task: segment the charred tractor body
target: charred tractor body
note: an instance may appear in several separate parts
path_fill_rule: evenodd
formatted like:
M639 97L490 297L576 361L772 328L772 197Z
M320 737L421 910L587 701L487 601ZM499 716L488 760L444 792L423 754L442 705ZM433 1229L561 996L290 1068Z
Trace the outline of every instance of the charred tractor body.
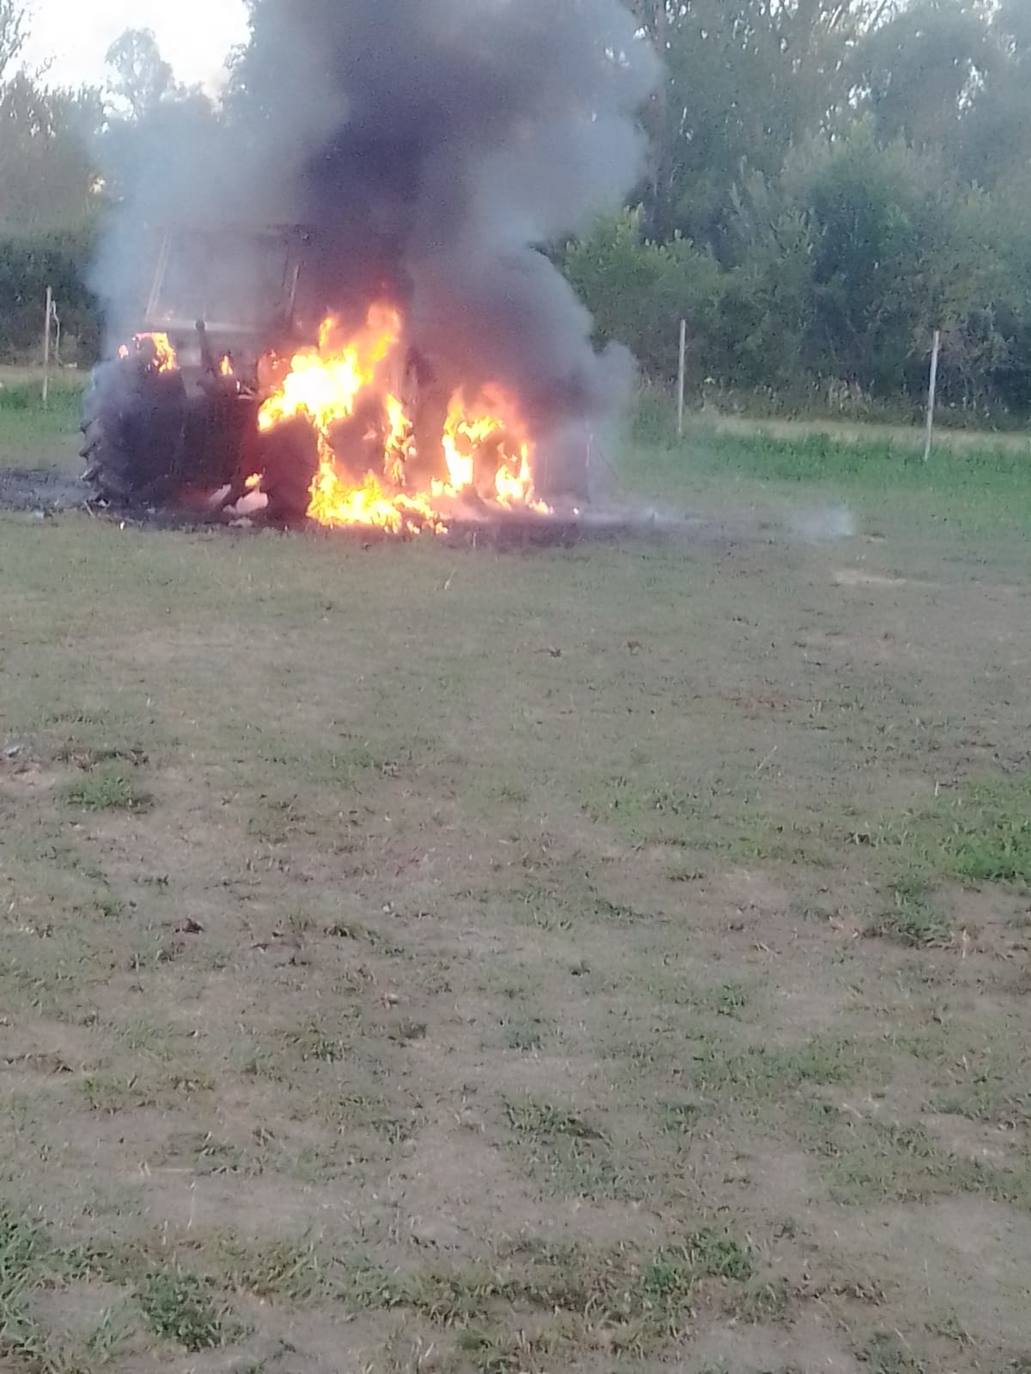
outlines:
M301 291L312 236L305 229L290 227L256 231L187 229L166 230L154 235L150 286L137 330L112 359L96 368L83 408L85 479L98 503L127 508L180 501L230 488L228 504L244 493L248 474L265 469L256 417L262 401L277 384L303 331ZM303 514L313 466L311 462L276 465L283 473L276 496L285 517Z

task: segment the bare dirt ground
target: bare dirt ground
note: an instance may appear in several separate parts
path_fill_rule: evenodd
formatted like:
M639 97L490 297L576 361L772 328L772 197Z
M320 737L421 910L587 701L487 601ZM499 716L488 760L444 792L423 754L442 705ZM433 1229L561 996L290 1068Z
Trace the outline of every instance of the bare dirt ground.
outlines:
M423 544L369 548L323 537L138 532L78 516L0 516L0 1141L0 1366L11 1371L338 1374L682 1371L686 1374L902 1374L1031 1370L1031 798L1027 539L1015 531L977 539L938 521L899 522L890 498L849 537L810 543L786 520L727 518L723 537L506 554Z

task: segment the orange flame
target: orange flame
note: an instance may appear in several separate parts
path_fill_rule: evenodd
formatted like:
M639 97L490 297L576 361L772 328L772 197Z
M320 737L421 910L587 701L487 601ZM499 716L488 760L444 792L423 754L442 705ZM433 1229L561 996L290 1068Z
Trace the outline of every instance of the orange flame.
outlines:
M230 355L226 353L221 360L219 368L220 375L224 378L230 379L235 376L232 360Z
M323 458L312 491L308 516L326 527L362 526L377 527L395 534L416 534L425 529L438 533L446 533L446 523L425 497L386 491L374 473L369 472L358 487L338 477L332 458Z
M143 333L135 335L133 342L137 351L141 351L143 344L148 342L153 348L153 364L154 370L160 373L168 373L178 370L178 362L176 352L167 334L163 333Z
M416 425L393 385L400 372L404 326L398 310L380 303L369 310L364 326L349 335L338 319L330 318L321 326L318 345L296 353L284 380L262 405L258 419L259 430L266 434L287 422L302 417L315 431L319 467L310 491L309 517L326 526L375 526L394 533L446 532L448 515L441 502L453 503L464 494L475 494L507 509L549 510L535 496L533 486L533 445L514 399L497 386L487 386L470 406L460 390L452 397L442 439L448 475L432 482L428 491L409 491L406 472L416 452ZM368 444L380 449L376 467L357 483L343 473L332 442L335 427L355 417L361 404L361 415L378 415L366 433L360 455L348 454L351 463L368 460Z
M351 340L343 341L340 325L335 318L326 319L321 328L318 346L304 350L294 356L290 370L279 391L264 403L259 414L259 427L266 432L287 420L304 414L323 435L333 424L353 416L359 393L375 384L382 365L396 349L400 339L401 321L396 311L382 305L371 308L365 327Z
M488 385L472 405L467 404L463 391L456 392L450 403L443 441L452 490L458 492L477 485L477 462L489 457L493 467L493 490L481 493L508 509L520 506L546 514L550 508L535 498L532 471L533 446L520 419L517 405L499 386Z

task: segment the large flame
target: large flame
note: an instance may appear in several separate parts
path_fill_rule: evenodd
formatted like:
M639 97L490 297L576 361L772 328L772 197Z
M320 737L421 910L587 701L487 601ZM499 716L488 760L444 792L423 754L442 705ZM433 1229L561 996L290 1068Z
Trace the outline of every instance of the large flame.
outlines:
M305 415L323 435L334 424L353 416L358 397L363 391L376 385L384 363L396 351L401 335L401 320L397 312L387 306L372 306L365 325L355 336L347 338L337 318L326 319L321 328L318 345L301 351L293 357L290 371L279 389L262 405L258 425L265 431L299 415Z
M310 492L309 517L326 526L376 526L395 533L446 532L449 511L463 498L492 502L507 509L548 510L535 496L533 484L533 444L514 399L497 386L487 386L470 403L461 389L452 397L441 441L447 469L424 490L414 488L409 476L417 455L415 419L400 396L404 326L399 312L388 305L373 305L362 327L350 335L338 318L323 323L318 344L295 354L285 379L260 408L258 429L267 434L288 421L303 418L315 432L319 467ZM359 452L339 453L333 431L359 415L370 418L362 440L335 438ZM368 468L359 480L346 474L364 467Z

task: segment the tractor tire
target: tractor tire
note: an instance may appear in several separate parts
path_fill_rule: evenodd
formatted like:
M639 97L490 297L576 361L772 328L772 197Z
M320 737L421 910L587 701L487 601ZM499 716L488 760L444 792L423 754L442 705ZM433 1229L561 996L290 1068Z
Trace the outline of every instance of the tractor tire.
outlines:
M84 403L83 422L84 443L80 453L87 465L83 477L100 503L130 508L166 499L178 486L183 450L186 415L186 392L182 376L178 371L162 373L135 356L102 364L95 371Z

